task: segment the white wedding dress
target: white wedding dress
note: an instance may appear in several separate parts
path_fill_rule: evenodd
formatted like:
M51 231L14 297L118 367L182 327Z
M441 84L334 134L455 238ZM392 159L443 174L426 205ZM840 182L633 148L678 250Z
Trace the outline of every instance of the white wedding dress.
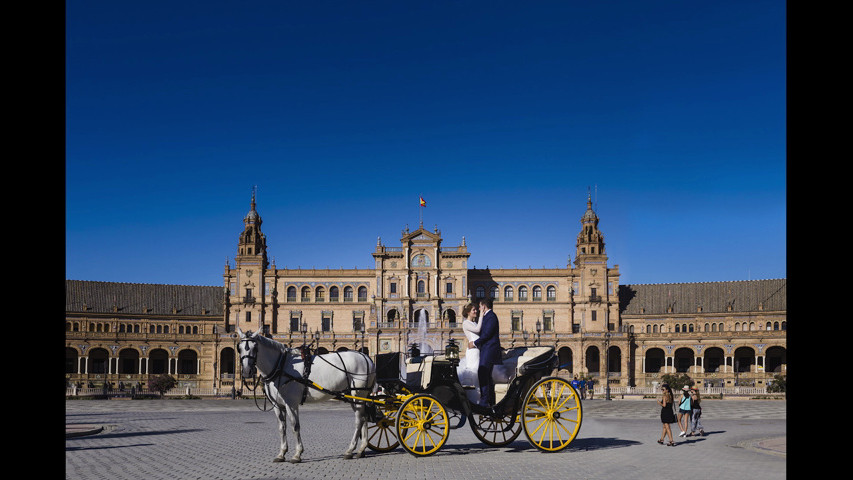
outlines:
M466 337L466 349L465 356L461 358L457 371L460 382L463 386L473 385L475 389L466 389L466 393L470 401L476 403L479 399L479 384L477 372L479 365L479 349L467 347L468 342L472 342L478 339L480 330L481 323L465 319L462 325L463 331Z

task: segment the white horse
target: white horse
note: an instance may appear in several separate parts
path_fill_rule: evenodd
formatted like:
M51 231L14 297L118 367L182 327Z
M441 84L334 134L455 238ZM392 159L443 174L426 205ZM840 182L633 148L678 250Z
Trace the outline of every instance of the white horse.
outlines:
M334 352L316 356L310 364L308 378L304 379L305 366L300 350L288 348L279 342L250 331L244 333L238 327L237 332L240 339L238 344L243 378L253 378L256 371L260 373L264 382L267 397L271 402L277 418L281 442L279 454L274 458L273 462L283 462L288 449L286 434L286 423L290 421L296 440L296 450L289 462L300 463L303 450L298 412L300 403L325 400L345 394L364 397L375 390L376 371L373 363L367 355L354 351ZM344 458L360 458L368 444L366 403L356 401L351 404L355 414L355 432ZM305 384L312 384L323 389L311 388Z

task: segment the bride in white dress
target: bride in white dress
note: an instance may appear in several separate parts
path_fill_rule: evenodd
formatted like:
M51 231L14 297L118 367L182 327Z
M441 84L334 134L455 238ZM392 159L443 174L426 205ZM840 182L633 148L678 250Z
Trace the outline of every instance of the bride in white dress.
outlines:
M477 373L479 365L479 349L475 347L473 348L468 347L463 358L461 360L457 370L458 376L462 385L467 386L473 386L473 389L467 389L466 393L470 401L475 402L479 401L479 383ZM481 325L481 318L479 318L479 307L475 304L470 304L463 308L462 314L465 318L462 324L463 331L466 337L466 348L469 343L478 339Z

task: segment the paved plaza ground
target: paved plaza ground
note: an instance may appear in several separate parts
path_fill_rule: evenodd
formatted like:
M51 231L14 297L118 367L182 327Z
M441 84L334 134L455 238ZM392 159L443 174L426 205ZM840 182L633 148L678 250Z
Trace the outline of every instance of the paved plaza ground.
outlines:
M774 400L707 400L703 402L704 437L678 438L675 448L657 444L661 429L658 406L653 399L607 401L600 399L584 400L582 428L570 447L556 453L542 453L529 444L523 432L516 441L504 448L491 448L478 441L467 424L450 432L446 445L433 456L416 457L399 448L389 453L375 453L368 449L362 459L345 460L341 457L353 434L354 418L349 405L336 401L301 406L302 437L305 449L302 464L272 463L278 449L277 428L273 413L259 411L253 400L66 400L65 479L414 479L419 480L473 478L493 480L524 478L549 479L657 479L683 474L692 479L783 479L786 474L786 401ZM289 432L290 456L296 446Z

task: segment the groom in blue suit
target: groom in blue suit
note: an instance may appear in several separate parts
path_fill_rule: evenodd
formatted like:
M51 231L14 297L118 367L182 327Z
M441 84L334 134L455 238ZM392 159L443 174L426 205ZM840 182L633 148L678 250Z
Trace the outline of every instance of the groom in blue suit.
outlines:
M497 316L493 311L493 299L489 297L479 300L480 308L483 313L482 322L478 339L472 343L480 352L478 374L478 378L480 386L480 397L479 404L486 407L495 405L495 388L492 376L492 370L494 365L502 364L502 350L499 340L499 324Z

